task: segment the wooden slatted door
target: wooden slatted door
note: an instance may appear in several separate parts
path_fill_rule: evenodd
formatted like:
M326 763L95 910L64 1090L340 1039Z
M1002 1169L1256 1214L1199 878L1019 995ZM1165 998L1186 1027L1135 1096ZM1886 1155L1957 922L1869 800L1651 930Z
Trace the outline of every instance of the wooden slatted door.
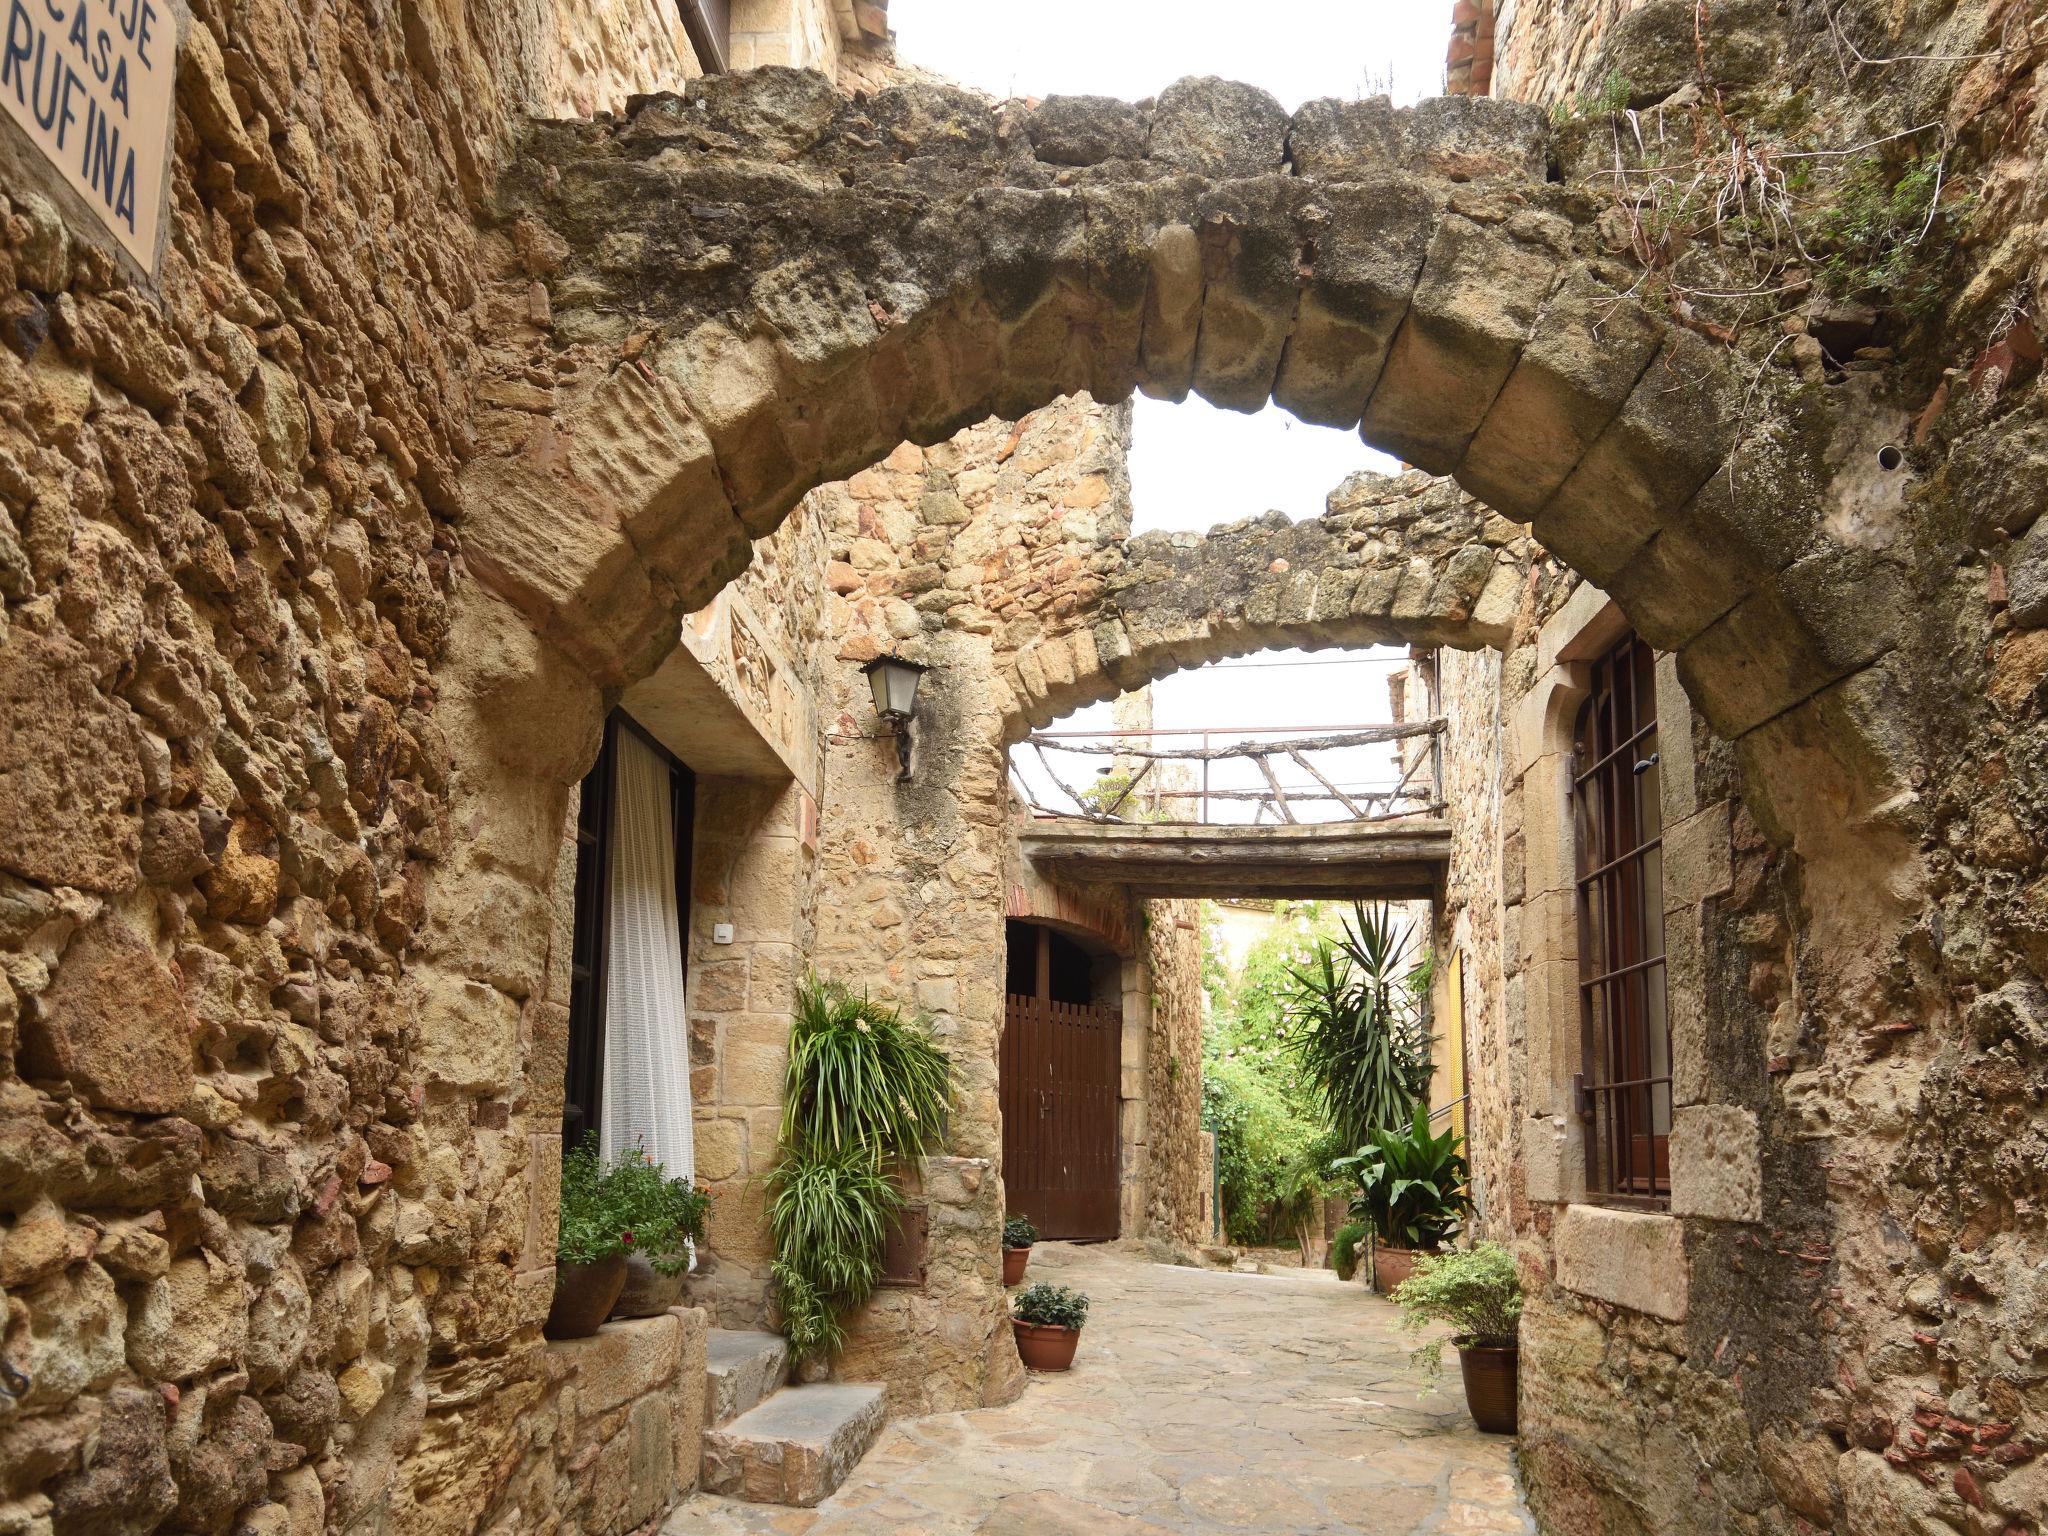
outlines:
M1117 1010L1010 993L1000 1059L1000 1093L1003 1122L1004 1179L1009 1213L1029 1216L1044 1238L1073 1240L1112 1239L1119 1235L1118 1117L1122 1019Z

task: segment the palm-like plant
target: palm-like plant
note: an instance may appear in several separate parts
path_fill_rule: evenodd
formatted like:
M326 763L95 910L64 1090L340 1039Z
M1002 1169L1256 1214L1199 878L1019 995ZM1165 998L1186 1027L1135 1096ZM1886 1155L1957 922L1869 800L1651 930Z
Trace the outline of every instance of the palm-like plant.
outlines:
M1335 937L1319 941L1305 964L1289 971L1290 1043L1342 1145L1363 1146L1371 1132L1406 1123L1416 1103L1426 1101L1431 1071L1430 1042L1415 990L1405 984L1409 942L1386 904L1370 908L1358 903Z
M1333 1161L1332 1172L1355 1178L1360 1192L1350 1201L1350 1215L1369 1224L1378 1243L1389 1247L1431 1249L1440 1246L1456 1229L1469 1208L1467 1163L1459 1150L1462 1138L1449 1128L1439 1136L1430 1133L1426 1104L1416 1104L1409 1126L1398 1130L1373 1130L1357 1153Z
M781 1135L785 1144L809 1143L835 1149L862 1144L875 1152L919 1156L942 1138L948 1105L949 1059L920 1028L895 1009L837 983L811 977L799 989L790 1040Z

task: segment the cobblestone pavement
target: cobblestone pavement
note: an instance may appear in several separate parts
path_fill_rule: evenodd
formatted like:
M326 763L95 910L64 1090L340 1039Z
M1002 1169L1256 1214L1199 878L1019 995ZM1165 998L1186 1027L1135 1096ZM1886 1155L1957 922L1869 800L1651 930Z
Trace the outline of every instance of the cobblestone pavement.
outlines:
M1533 1533L1511 1466L1511 1439L1479 1434L1465 1412L1454 1356L1435 1390L1412 1365L1391 1304L1322 1270L1242 1274L1159 1265L1115 1248L1040 1244L1028 1277L1075 1285L1091 1295L1092 1309L1072 1372L1033 1376L1023 1398L1011 1406L892 1423L844 1487L815 1511L778 1510L699 1495L670 1517L664 1536L728 1536L732 1533L1063 1536L1067 1533L1261 1532L1370 1534Z

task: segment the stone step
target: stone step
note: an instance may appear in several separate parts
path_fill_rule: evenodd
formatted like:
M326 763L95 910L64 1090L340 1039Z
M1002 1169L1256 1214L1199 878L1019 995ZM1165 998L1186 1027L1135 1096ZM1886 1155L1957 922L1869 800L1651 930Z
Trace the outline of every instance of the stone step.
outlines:
M764 1332L712 1328L706 1334L706 1429L727 1425L756 1406L788 1382L789 1348L781 1336Z
M705 1433L702 1488L757 1503L813 1507L839 1487L876 1439L886 1420L883 1389L878 1385L827 1383L784 1388L729 1424Z

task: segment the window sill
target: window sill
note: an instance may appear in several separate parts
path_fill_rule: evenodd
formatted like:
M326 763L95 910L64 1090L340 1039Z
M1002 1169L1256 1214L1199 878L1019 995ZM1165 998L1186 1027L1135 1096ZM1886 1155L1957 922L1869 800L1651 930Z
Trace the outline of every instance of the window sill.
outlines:
M1680 1220L1665 1211L1621 1208L1603 1204L1573 1204L1564 1208L1552 1232L1557 1284L1576 1293L1673 1322L1684 1321L1688 1308L1689 1275Z

